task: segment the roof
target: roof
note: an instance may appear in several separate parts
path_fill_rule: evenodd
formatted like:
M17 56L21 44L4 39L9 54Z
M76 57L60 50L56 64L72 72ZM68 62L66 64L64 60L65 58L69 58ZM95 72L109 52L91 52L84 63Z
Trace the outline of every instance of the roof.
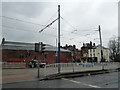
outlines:
M5 50L5 49L10 50L35 50L35 43L29 43L21 42L17 42L5 41L2 45L1 43L0 49ZM53 45L46 44L46 46L44 47L46 47L44 51L58 51L58 48L55 46L51 46ZM63 52L69 52L71 51L67 50L61 48L60 50Z
M103 49L110 49L103 46L102 47ZM95 46L97 47L101 47L100 45Z

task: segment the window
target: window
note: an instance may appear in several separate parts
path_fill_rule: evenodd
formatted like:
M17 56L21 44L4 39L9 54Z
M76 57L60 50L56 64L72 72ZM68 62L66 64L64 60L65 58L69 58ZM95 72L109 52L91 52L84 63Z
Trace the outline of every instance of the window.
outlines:
M90 52L92 52L92 49L90 49Z
M92 54L89 55L92 57Z

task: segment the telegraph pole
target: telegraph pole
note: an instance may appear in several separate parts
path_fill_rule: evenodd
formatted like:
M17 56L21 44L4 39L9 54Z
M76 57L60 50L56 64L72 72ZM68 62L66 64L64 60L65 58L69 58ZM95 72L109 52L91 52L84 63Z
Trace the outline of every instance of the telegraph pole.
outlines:
M60 5L58 5L58 73L60 73Z
M101 53L101 59L102 65L102 69L104 69L103 61L104 63L103 59L103 55L102 44L101 31L100 24L98 28L99 28L99 31L100 41Z

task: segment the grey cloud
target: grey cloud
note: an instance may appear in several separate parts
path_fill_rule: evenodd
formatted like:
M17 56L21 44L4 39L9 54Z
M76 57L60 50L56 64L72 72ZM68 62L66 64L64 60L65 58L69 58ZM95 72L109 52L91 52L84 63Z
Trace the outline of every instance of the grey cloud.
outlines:
M24 16L27 17L32 18L30 17L35 17L39 15L44 11L46 7L42 7L45 5L47 6L49 4L45 3L36 3L32 2L34 3L28 2L15 2L17 3L13 2L4 2L3 1L2 6L3 15L10 15L8 14L15 16L15 14L18 15L19 15L19 14Z
M97 43L98 44L99 44L99 40L97 40L95 41L94 38L99 38L98 33L92 36L80 36L83 35L88 34L92 32L97 29L98 29L98 25L100 24L102 28L103 38L104 39L106 38L105 33L108 34L108 33L112 35L116 30L117 32L117 3L105 3L103 2L99 4L100 3L88 3L90 2L84 3L81 2L77 3L56 3L42 2L36 3L30 2L24 3L26 2L21 3L17 2L18 3L12 3L7 2L9 3L3 3L3 7L2 9L3 15L8 16L15 18L21 19L27 21L35 22L41 24L47 25L49 23L57 17L57 5L60 4L61 4L61 16L64 18L77 29L76 34L72 34L71 32L74 31L74 28L73 28L68 24L61 19L61 34L63 34L63 37L61 37L61 44L64 45L67 43L70 44L76 44L79 48L81 44L78 42L86 42L93 41ZM3 24L16 28L18 30L8 28L4 28L3 31L3 37L4 35L7 39L17 41L23 41L21 40L28 42L43 41L46 43L50 44L55 45L55 41L57 37L57 29L53 30L53 29L48 28L41 33L33 33L42 29L44 27L42 26L34 25L21 22L18 21L8 20L3 19ZM52 27L57 28L57 22L53 24ZM28 30L27 32L23 31L21 30ZM72 40L70 40L70 38L75 38ZM105 46L107 42L104 42L104 44ZM54 17L52 16L55 14L56 14Z

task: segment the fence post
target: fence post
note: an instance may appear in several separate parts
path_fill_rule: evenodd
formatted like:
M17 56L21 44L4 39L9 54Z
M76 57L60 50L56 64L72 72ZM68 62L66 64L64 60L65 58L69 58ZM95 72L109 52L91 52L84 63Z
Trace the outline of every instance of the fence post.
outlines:
M47 76L47 74L46 69L47 69L45 64L44 71L44 75Z
M39 64L37 64L38 72L37 78L38 77L39 79L39 68L40 68Z

